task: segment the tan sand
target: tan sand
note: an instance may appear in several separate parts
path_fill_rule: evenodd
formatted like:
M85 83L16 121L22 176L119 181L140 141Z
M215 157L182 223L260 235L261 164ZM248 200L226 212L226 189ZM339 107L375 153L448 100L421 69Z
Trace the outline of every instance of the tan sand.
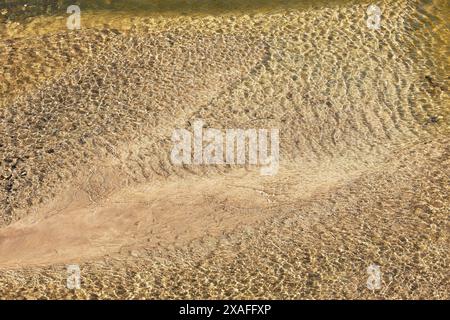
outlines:
M379 5L383 12L382 29L373 32L365 27L366 4L350 4L312 10L293 9L249 15L236 13L177 17L124 17L117 14L86 18L87 28L72 33L58 28L61 18L52 24L42 17L32 22L33 27L48 26L33 36L28 26L6 29L0 43L1 51L0 151L2 169L0 199L0 298L449 298L448 256L449 238L449 173L448 35L441 1L428 8L417 1L385 1ZM257 168L233 166L174 166L170 161L171 135L174 128L189 128L193 120L201 118L211 128L280 128L281 167L277 176L261 177ZM80 263L82 271L82 288L76 291L65 288L67 263ZM382 289L374 291L366 289L367 267L373 263L381 266Z

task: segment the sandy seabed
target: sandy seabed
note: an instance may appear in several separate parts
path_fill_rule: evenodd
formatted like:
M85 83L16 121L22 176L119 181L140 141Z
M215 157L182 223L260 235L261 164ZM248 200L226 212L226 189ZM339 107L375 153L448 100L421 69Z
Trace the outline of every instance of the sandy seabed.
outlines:
M157 17L107 13L83 15L83 29L76 31L66 31L64 17L37 17L25 23L9 23L0 29L0 298L120 298L135 299L174 298L379 299L449 299L449 167L449 48L448 9L444 1L426 2L408 0L384 1L379 4L383 13L381 30L369 30L366 25L366 4L345 4L308 10L294 8L249 14L232 12L210 15ZM276 176L261 176L257 167L174 165L170 162L171 136L175 128L190 128L194 119L202 119L209 128L278 128L280 132L280 169ZM66 265L76 263L81 267L81 290L71 290L66 287ZM368 267L374 263L380 267L382 283L379 290L367 289Z

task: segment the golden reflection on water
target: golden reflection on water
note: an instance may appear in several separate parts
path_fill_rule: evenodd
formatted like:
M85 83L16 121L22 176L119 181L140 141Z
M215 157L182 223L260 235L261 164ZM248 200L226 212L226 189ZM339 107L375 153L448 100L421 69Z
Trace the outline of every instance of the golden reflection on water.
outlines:
M6 3L0 4L0 9L7 9L11 19L18 19L29 16L44 14L50 15L52 14L56 15L62 12L70 5L79 5L82 10L93 11L102 11L131 12L134 14L160 14L169 13L173 14L220 13L233 11L248 12L274 10L290 8L319 8L325 6L330 6L361 2L361 0L229 0L225 1L221 0L134 0L127 1L117 0L82 0L74 1L70 0L48 1L34 1L6 0Z

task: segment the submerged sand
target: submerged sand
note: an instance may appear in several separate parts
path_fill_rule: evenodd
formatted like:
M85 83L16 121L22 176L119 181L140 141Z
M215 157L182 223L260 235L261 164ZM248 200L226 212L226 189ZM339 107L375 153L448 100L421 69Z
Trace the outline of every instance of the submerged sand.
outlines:
M63 19L39 18L24 26L8 26L1 39L0 151L2 168L0 200L0 298L449 298L448 258L449 234L449 178L448 29L445 24L448 12L440 1L425 6L419 1L385 1L380 4L383 14L381 30L368 30L365 21L366 4L349 4L310 10L292 9L248 15L241 13L176 17L130 17L116 14L84 17L87 26L79 31L65 31ZM233 166L174 166L170 161L171 135L174 128L189 128L195 119L201 119L211 128L280 128L280 173L271 177L260 176L257 168ZM81 265L82 286L79 291L66 289L66 265L73 262ZM367 266L378 264L382 272L381 290L367 290Z

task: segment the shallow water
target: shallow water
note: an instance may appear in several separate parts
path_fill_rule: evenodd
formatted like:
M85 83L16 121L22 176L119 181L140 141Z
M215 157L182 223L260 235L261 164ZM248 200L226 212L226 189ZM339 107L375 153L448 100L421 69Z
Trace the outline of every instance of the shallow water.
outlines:
M230 0L226 1L218 0L137 0L126 1L106 0L97 0L93 1L89 0L73 1L69 0L59 1L39 1L13 0L0 4L0 9L9 9L8 19L21 19L25 17L34 16L41 14L62 14L69 5L75 4L79 5L82 10L95 11L101 10L127 12L150 14L162 14L166 13L177 14L214 13L221 13L233 11L255 11L294 8L301 8L308 9L350 3L361 2L361 0L297 0Z
M166 176L202 175L202 168L176 168L167 162L168 146L163 136L193 117L205 118L212 127L280 127L283 134L281 149L285 165L298 166L271 184L239 178L239 182L275 195L270 200L282 205L267 213L267 224L219 238L205 239L173 252L169 260L151 256L164 252L141 247L143 259L128 261L127 246L117 254L108 235L132 245L133 239L116 227L137 228L120 212L111 220L105 204L103 216L114 232L103 229L105 221L86 215L91 228L68 227L75 211L65 210L65 201L57 202L54 211L62 215L33 223L28 234L54 245L50 231L60 231L61 251L36 252L22 236L15 239L25 247L20 253L37 255L48 263L65 261L64 250L78 242L67 244L66 240L80 235L78 230L96 229L86 235L91 249L118 255L118 260L99 265L97 260L83 265L85 287L78 293L69 292L54 279L64 280L65 271L62 266L11 271L0 274L0 292L7 296L88 297L276 297L280 298L325 297L366 297L371 294L364 290L366 261L375 260L397 279L380 297L449 297L445 281L445 206L449 204L445 192L445 147L448 136L448 9L444 1L380 1L383 13L382 28L374 33L366 29L365 5L339 1L334 8L311 1L287 2L288 9L274 1L224 2L209 1L194 9L191 2L128 2L128 6L98 1L82 14L83 29L78 32L66 31L64 6L24 11L6 18L7 32L2 34L0 52L1 84L0 150L2 157L1 217L6 224L27 216L22 209L47 203L71 185L87 192L94 204L113 191L131 200L121 189L125 180L129 184L162 182ZM256 212L246 210L257 195L235 188L229 193L213 194L198 206L202 198L188 191L166 199L163 192L158 207L163 214L183 210L183 200L205 210L207 217L198 216L199 226L211 220L216 232L225 231L220 219L236 219L247 227L246 219ZM222 186L229 191L229 171L214 168L206 173L218 175L218 182L201 190L204 194ZM160 236L172 229L170 221L153 231ZM18 258L6 241L4 257ZM217 255L208 253L209 244L218 245ZM111 159L113 175L102 171ZM155 236L146 235L146 243L155 243ZM199 288L197 280L210 283ZM418 280L423 287L413 290ZM58 222L67 227L58 230ZM80 256L76 249L69 254Z

